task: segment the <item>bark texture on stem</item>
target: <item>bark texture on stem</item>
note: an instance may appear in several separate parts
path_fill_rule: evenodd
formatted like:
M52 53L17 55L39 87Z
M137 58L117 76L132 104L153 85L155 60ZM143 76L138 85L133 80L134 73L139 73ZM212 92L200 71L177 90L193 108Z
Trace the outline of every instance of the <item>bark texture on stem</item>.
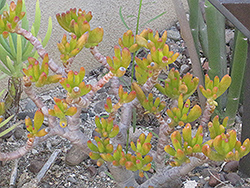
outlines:
M148 180L142 184L136 187L139 188L146 188L149 186L157 187L172 188L176 188L181 186L179 185L174 183L180 178L185 175L196 167L199 166L201 166L205 161L192 157L190 159L190 163L186 163L179 167L172 167L174 168L168 167L170 166L164 168L162 171L158 172L155 174Z
M15 151L7 153L4 153L0 152L0 161L6 161L15 159L19 158L23 156L29 151L33 148L34 139L32 138L31 138L27 140L26 145L20 148L19 148Z
M48 109L42 101L36 94L33 89L32 85L28 86L24 86L24 90L28 97L35 103L37 107L41 109L43 114L47 117L49 116L48 111ZM26 76L25 78L27 78Z
M200 124L203 127L207 126L208 121L209 123L210 118L214 111L216 107L214 104L209 103L208 99L206 102L205 109L203 113L202 118Z
M35 48L39 56L43 59L45 54L47 53L45 49L43 47L40 41L28 31L22 28L17 28L15 32L20 35L21 35L31 43ZM48 64L51 70L57 74L62 74L60 75L66 76L66 74L63 68L58 66L53 60L52 58L49 58L49 60Z
M90 47L90 51L96 60L107 68L109 69L110 66L108 64L106 60L106 57L101 54L98 50L96 46L91 48Z
M169 125L170 122L171 124L171 120L169 117L166 122L159 113L155 115L158 120L160 124L159 133L159 138L157 146L157 151L155 161L157 171L163 169L165 166L166 153L164 149L165 146L168 145L169 136L174 130L174 128L170 128Z

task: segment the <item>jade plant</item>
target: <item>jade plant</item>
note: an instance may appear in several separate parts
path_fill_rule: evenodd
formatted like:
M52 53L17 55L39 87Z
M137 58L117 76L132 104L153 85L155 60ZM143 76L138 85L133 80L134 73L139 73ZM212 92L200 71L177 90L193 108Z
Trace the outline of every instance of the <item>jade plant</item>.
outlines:
M40 42L32 33L21 27L20 21L25 13L16 8L12 2L13 8L0 17L0 28L1 34L14 33L23 37L32 44L41 58L41 63L32 57L27 58L29 64L23 70L23 85L25 92L38 108L33 121L29 116L24 120L28 133L27 144L17 150L8 153L0 152L0 161L6 161L16 159L26 154L33 148L50 137L56 135L66 138L96 162L99 167L106 164L118 187L175 187L174 183L197 166L204 164L209 160L220 161L238 160L250 152L250 140L246 139L243 143L237 140L236 131L227 129L227 117L223 121L217 115L211 120L210 118L217 105L216 99L227 90L231 82L231 77L226 75L220 80L218 76L211 79L205 74L205 85L198 87L199 79L189 73L181 77L179 71L174 69L168 70L168 65L172 63L177 59L179 54L171 51L166 43L167 35L166 31L162 36L150 29L145 29L139 34L134 36L131 30L127 31L118 41L119 46L114 46L114 54L113 58L103 56L98 50L98 45L102 40L104 32L101 27L91 29L90 24L92 14L81 9L71 9L65 13L57 14L56 17L61 27L71 34L71 38L67 39L66 35L62 35L62 40L57 44L61 55L62 66L57 65L43 47ZM95 116L96 136L89 140L88 136L80 130L80 119L81 109L89 107L94 96L107 82L111 82L110 89L118 101L112 101L110 97L106 98L106 103L103 107L109 115L107 118ZM133 109L138 109L141 105L147 113L153 114L160 124L158 144L153 149L151 141L153 134L141 133L137 140L133 140L128 134L131 125ZM85 72L84 68L74 72L70 68L76 55L88 47L94 58L109 70L95 85L86 84L84 80ZM55 105L53 109L48 108L35 91L33 87L43 87L48 84L59 82L67 93L64 99L54 98ZM143 59L136 58L136 79L131 85L131 91L119 85L119 78L124 75L131 61L131 53L135 53L141 48L146 48L151 52ZM192 106L189 98L198 88L207 99L204 111L198 105ZM155 174L139 185L135 178L137 172L141 178L148 171ZM158 77L165 68L169 71L168 78L163 82L158 81ZM154 93L156 89L165 96L171 99L171 104L169 105ZM190 122L198 121L200 125L197 130L192 130ZM42 128L44 117L48 118L48 127ZM210 137L205 139L204 129L208 129ZM166 164L167 155L171 157ZM197 132L192 137L192 131ZM169 168L168 164L174 167Z

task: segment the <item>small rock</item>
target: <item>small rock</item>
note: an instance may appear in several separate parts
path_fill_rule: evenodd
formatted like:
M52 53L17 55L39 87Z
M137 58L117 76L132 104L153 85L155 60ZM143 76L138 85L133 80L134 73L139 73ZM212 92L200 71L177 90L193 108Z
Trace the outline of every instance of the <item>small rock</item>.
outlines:
M243 105L241 105L239 109L239 113L242 118L243 115Z
M179 31L175 30L167 30L167 32L168 38L176 41L181 39L181 37Z
M209 184L209 182L207 182L204 186L203 188L212 188Z
M232 185L237 186L241 186L243 182L239 175L236 173L230 173L225 175L225 179L229 181Z
M197 186L198 184L195 180L189 181L191 180L184 182L184 188L193 188Z
M91 179L95 179L94 178L97 174L97 169L93 166L89 166L88 168L87 166L87 171L89 175L90 180Z
M27 167L30 172L34 173L34 174L39 172L42 168L44 166L45 162L40 160L33 160L29 163L31 164Z
M72 183L77 183L77 181L74 177L70 176L69 176L67 180Z
M29 173L28 172L24 172L20 175L20 179L19 177L17 187L22 187L22 185L23 185L28 181L29 177Z
M48 95L41 96L42 100L45 101L52 101L53 100L51 96L49 95Z
M198 182L200 179L198 176L193 176L189 178L192 180Z
M75 146L72 146L71 148L66 154L65 160L66 164L71 165L69 166L74 166L79 164L80 163L84 160L88 158L88 154L87 156L82 150Z
M37 180L36 179L32 179L30 182L26 183L21 187L24 188L37 188L38 187L37 182Z
M182 74L186 74L190 69L190 66L189 66L185 64L183 64L180 69L180 73Z
M231 161L227 163L226 163L224 167L223 166L223 171L228 173L231 172L236 172L238 170L239 162L240 161Z
M51 140L51 144L52 146L56 146L60 144L61 142L61 140L57 137L56 137Z
M30 99L29 98L28 102L25 107L25 110L30 111L35 111L37 108L36 104Z
M32 149L31 152L33 154L38 154L38 151L36 149Z
M21 127L16 127L14 133L14 137L18 140L22 138L24 135L25 137L25 132L23 128Z
M98 114L100 114L100 113L105 111L104 106L104 104L107 102L104 100L102 101L101 101L95 104L94 108L94 112Z
M213 173L213 175L210 175L209 184L210 186L214 187L223 181L224 181L224 179L223 175L216 172L217 173Z
M200 172L201 174L204 178L210 176L209 169L210 168L205 168ZM212 173L213 173L213 172L212 171Z
M232 40L234 37L234 31L230 29L226 29L225 34L225 38L226 44L229 44L230 40Z

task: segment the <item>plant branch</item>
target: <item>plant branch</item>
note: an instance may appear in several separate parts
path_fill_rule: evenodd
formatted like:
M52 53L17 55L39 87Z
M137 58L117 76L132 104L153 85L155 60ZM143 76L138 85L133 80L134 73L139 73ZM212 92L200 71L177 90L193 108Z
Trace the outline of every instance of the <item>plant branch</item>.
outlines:
M91 53L97 61L103 65L107 68L109 69L110 66L108 64L106 60L106 57L101 54L98 50L96 46L91 48L90 47L90 51Z
M47 53L45 49L43 47L40 41L28 31L22 28L18 28L18 26L15 32L20 35L24 37L26 39L34 46L37 51L38 55L43 59L45 54ZM50 58L48 64L51 70L57 74L62 74L60 75L66 76L65 70L61 67L60 67L54 62L52 58Z
M157 146L157 152L155 160L156 166L157 171L163 169L165 165L166 153L164 150L164 147L168 144L169 136L174 130L174 128L170 128L169 125L168 121L170 120L171 123L171 119L169 117L166 122L165 120L164 120L160 113L158 113L155 115L158 120L160 124L159 133L159 138Z

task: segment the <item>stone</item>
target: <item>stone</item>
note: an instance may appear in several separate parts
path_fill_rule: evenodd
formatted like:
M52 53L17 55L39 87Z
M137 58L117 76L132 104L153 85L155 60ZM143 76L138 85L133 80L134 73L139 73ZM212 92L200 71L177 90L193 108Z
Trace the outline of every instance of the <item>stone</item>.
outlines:
M231 162L227 162L223 168L223 171L228 173L231 172L236 172L238 170L239 162L240 161L229 161Z
M204 178L210 176L209 169L210 168L205 168L200 172L201 174Z
M226 29L225 32L225 38L226 44L229 44L230 40L233 40L234 36L234 31L230 29Z
M18 140L25 136L25 132L23 128L21 127L16 127L14 133L14 137Z
M231 183L232 185L237 186L241 186L243 182L240 176L236 173L229 173L225 175L225 179Z
M38 183L36 179L33 179L29 182L25 183L22 187L23 188L36 188L39 186L37 185ZM45 188L44 185L43 187Z
M65 160L66 164L71 165L69 166L74 166L79 164L84 160L88 158L88 155L87 155L80 149L76 146L72 146L68 152L66 154Z
M23 172L20 176L20 178L18 180L17 187L21 187L27 182L29 177L29 173L27 172Z
M107 102L104 100L102 101L101 101L95 104L94 108L94 112L98 114L99 114L105 111L104 106L104 104Z
M184 183L184 187L187 188L193 188L197 186L199 184L194 180L189 180L185 182Z
M185 64L183 64L180 69L180 73L182 74L186 74L191 68L191 67Z
M73 183L77 183L77 181L74 177L70 176L69 176L67 180L72 183L75 184Z
M167 30L167 34L168 38L176 41L181 39L181 38L180 34L178 30L174 30L172 28L171 30Z
M214 187L223 181L224 181L224 178L222 174L215 172L217 173L213 173L213 175L210 175L209 184L210 186Z
M42 161L38 159L35 159L31 161L28 167L27 167L29 171L35 174L39 172L41 170L45 163L45 161Z

